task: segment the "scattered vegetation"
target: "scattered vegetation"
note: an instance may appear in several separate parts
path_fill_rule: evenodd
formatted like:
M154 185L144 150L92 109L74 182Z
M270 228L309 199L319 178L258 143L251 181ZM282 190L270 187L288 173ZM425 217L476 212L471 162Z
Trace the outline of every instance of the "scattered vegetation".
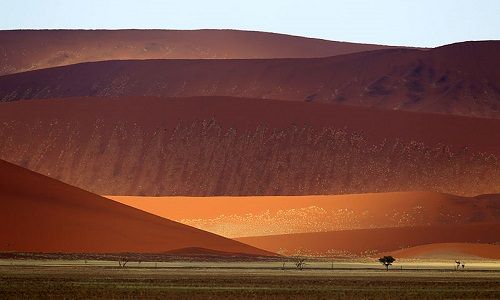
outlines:
M321 272L284 272L280 270L256 270L252 268L222 271L211 268L204 269L201 277L200 270L191 269L145 268L129 267L125 273L115 263L115 267L86 266L82 268L33 266L29 268L14 266L0 266L0 295L6 299L26 298L99 299L155 299L159 298L178 299L260 299L264 298L279 299L457 299L500 299L499 277L497 272L467 272L453 273L438 271L399 272L361 271L352 270L339 272L328 270ZM242 268L247 264L242 262Z

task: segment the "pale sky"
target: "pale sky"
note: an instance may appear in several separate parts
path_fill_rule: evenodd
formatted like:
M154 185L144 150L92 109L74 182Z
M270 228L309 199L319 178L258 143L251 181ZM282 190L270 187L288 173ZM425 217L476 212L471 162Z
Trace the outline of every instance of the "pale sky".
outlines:
M265 31L320 38L331 40L397 45L429 47L467 40L500 39L500 0L320 0L256 0L248 1L226 0L96 0L0 0L0 9L2 13L0 20L0 29L152 29L235 29Z

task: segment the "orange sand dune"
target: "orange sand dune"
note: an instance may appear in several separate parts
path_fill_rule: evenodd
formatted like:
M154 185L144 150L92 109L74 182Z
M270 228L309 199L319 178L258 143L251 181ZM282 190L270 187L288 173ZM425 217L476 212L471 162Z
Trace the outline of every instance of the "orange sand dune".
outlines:
M138 60L94 62L0 76L0 101L12 101L22 99L56 98L86 96L149 96L172 97L207 96L226 96L290 100L304 102L316 102L373 107L394 110L405 110L484 117L500 118L500 108L498 101L500 94L500 61L497 56L500 51L500 41L484 41L454 44L425 51L412 49L387 49L323 58L236 60Z
M500 245L496 244L461 243L439 243L435 244L430 244L418 246L391 252L390 254L399 258L416 258L453 259L474 258L479 258L500 259Z
M60 253L117 253L130 252L157 253L186 248L203 248L221 252L257 255L269 255L269 253L235 241L172 221L117 203L0 160L0 251Z
M500 219L500 195L492 195L488 198L469 198L429 192L403 192L399 193L390 193L326 196L276 196L244 197L149 197L127 196L106 196L111 199L133 207L204 230L228 237L257 236L296 233L374 228L476 223L477 222L493 222Z
M155 196L180 195L195 196L234 195L323 195L402 191L435 191L459 195L474 195L500 192L500 120L417 113L323 104L223 97L167 98L139 97L123 97L117 98L93 97L84 98L20 101L0 104L0 158L89 191L103 195L132 195Z
M0 31L0 51L3 55L0 67L0 75L83 62L123 59L191 59L263 58L312 57L323 57L379 49L390 48L386 46L337 42L271 33L230 30L78 30L15 30L13 31Z
M354 255L373 255L380 252L387 252L421 245L437 243L496 243L500 241L500 223L480 223L476 224L440 225L417 227L385 228L325 232L251 237L246 237L235 239L244 243L281 254L290 255L302 254L331 256Z

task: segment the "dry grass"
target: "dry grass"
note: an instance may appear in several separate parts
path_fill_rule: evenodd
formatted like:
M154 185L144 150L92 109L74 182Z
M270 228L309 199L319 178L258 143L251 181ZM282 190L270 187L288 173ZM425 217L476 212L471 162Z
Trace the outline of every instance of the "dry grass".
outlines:
M306 270L255 269L250 263L242 262L239 268L224 269L220 268L207 268L202 264L197 268L167 268L133 267L121 268L91 264L87 266L48 266L36 263L29 265L8 265L0 266L0 298L36 298L40 297L61 298L180 298L199 299L222 298L236 299L265 297L273 299L306 298L330 299L335 298L436 298L500 298L500 273L494 271L456 272L445 270L408 271L348 270Z

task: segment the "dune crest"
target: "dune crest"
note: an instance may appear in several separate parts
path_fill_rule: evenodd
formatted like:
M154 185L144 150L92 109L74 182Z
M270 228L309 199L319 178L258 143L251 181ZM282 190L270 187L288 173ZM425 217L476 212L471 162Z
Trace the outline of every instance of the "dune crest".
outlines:
M387 48L387 46L338 42L272 33L232 30L14 30L10 31L0 31L0 48L4 52L3 60L0 66L0 75L38 69L92 61L136 59L226 59L320 57L331 56Z
M500 41L483 41L454 44L425 51L413 49L385 49L324 58L272 59L246 60L148 60L106 61L71 65L3 76L0 76L0 101L10 101L32 99L99 96L103 97L146 96L169 97L225 96L283 100L372 107L390 110L403 110L493 118L500 118L500 108L497 100L500 95L500 63L497 58L500 51Z
M210 233L159 217L87 192L0 160L0 251L9 252L77 253L161 253L184 248L203 248L226 253L252 255L272 255L271 253Z
M442 225L415 227L387 228L367 229L295 234L240 238L236 239L247 244L280 254L291 255L334 256L375 256L382 252L387 252L421 245L439 243L498 243L498 232L500 232L500 223L493 223L464 224L454 225Z

